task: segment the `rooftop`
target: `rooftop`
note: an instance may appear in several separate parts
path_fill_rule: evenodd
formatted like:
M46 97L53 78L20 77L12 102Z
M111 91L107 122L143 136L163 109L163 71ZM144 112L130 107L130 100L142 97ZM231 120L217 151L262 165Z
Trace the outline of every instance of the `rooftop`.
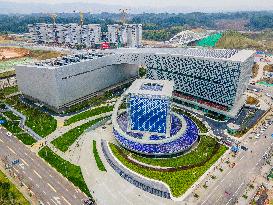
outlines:
M255 50L246 50L226 49L204 48L194 47L195 48L191 47L187 48L121 48L113 50L108 50L104 52L109 52L119 54L135 53L144 54L157 54L178 56L199 57L211 59L218 59L236 61L242 62L249 58L250 57L255 54Z
M126 94L146 95L151 95L160 96L171 97L172 95L174 84L173 82L166 80L158 80L142 79L138 79L134 81L131 86L127 89Z

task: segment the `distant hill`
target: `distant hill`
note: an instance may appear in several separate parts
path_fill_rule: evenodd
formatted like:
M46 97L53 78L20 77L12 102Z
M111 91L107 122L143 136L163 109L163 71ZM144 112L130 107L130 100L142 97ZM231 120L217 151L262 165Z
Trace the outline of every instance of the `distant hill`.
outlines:
M67 13L71 13L75 10L79 11L97 13L104 11L113 12L118 12L118 9L123 7L120 5L114 5L83 3L59 3L55 4L41 3L22 3L18 2L14 3L15 2L0 1L0 13L5 14L11 14L9 13L17 14L15 13L20 14L41 13L63 13L61 12Z

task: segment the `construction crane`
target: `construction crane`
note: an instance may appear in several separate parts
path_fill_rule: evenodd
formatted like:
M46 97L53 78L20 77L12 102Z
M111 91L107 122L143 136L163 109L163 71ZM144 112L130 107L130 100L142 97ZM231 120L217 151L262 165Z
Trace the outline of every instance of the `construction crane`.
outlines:
M52 22L55 26L56 22L57 14L50 14L51 20L52 18Z
M121 16L120 20L122 24L125 24L126 22L126 16L128 13L129 9L119 9L120 13L121 11Z
M84 14L81 10L80 12L79 10L80 20L79 26L80 25L82 28L84 21ZM73 13L74 13L78 12L78 11L74 10L73 9Z
M82 28L84 21L84 16L83 12L80 11L79 13L80 15L80 25Z

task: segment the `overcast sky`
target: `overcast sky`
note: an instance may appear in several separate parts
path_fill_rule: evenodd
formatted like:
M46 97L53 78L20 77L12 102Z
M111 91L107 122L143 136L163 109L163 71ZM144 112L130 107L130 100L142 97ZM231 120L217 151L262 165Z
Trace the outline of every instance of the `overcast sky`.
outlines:
M18 2L22 3L24 2L47 3L73 3L78 2L93 3L97 3L111 5L121 5L125 7L145 7L145 6L163 9L166 8L177 8L194 10L199 11L203 9L207 10L216 11L250 10L273 10L273 0L48 0L44 1L38 0L3 0L10 2Z

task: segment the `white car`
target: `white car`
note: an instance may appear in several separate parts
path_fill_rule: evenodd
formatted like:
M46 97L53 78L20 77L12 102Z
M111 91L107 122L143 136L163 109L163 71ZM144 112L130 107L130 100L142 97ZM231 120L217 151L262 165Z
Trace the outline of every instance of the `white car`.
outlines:
M12 136L12 133L10 132L5 133L10 137Z
M266 92L266 96L271 97L271 95L267 93Z

